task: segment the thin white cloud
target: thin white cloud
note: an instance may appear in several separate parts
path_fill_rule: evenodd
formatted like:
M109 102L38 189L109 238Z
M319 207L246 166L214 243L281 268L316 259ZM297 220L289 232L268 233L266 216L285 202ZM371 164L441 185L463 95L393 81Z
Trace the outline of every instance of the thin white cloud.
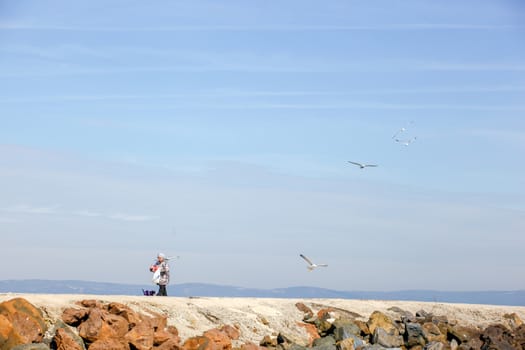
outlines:
M458 23L418 23L375 25L282 25L275 24L251 26L247 25L202 25L168 26L134 27L102 26L96 27L68 26L7 22L0 22L0 30L57 31L98 32L196 32L200 31L227 32L303 32L358 31L418 31L451 30L515 30L524 29L525 26L501 24L480 24Z
M13 206L2 208L1 210L5 212L15 213L28 214L38 214L51 215L56 214L59 212L57 210L58 206L44 207L33 206L27 205L15 205L17 206Z
M511 92L525 92L525 85L498 85L494 86L461 86L423 87L415 89L409 88L370 89L321 91L310 91L290 90L286 91L254 90L255 91L239 90L201 91L181 93L157 94L129 94L117 95L113 94L99 95L53 95L14 97L0 99L1 103L53 102L73 102L117 100L158 100L180 98L212 98L221 97L225 98L230 97L298 97L321 96L341 96L364 95L375 95L380 94L391 95L414 94L419 95L423 94L446 93L480 93Z
M520 63L508 62L496 62L492 63L490 62L486 63L478 62L421 62L415 65L415 69L431 71L521 71L525 71L525 64Z
M50 46L30 45L4 45L0 48L0 52L4 54L18 55L35 57L40 59L61 61L65 60L69 57L86 57L104 59L108 59L114 56L104 49L82 45L72 44L65 45L60 45L49 47Z
M134 215L120 212L108 214L89 210L63 211L58 210L59 206L53 206L43 207L27 205L16 205L14 206L0 208L0 211L9 213L18 214L41 215L70 215L94 218L103 218L115 220L141 222L155 220L159 218L158 216L144 215ZM2 220L0 216L0 222L12 222L11 219L6 219Z
M96 212L86 210L82 210L80 211L76 211L72 213L75 215L89 217L99 217L103 216L103 214Z
M0 77L11 78L56 77L102 75L128 73L183 73L230 72L242 73L246 72L265 73L328 73L363 72L407 72L416 71L439 72L443 71L458 72L464 71L511 72L525 72L525 65L518 63L511 63L443 62L384 62L380 61L372 62L322 62L323 60L307 62L301 61L300 65L297 60L290 58L282 60L274 57L267 60L259 58L237 57L233 55L219 55L215 61L210 60L206 62L189 60L195 63L167 66L132 66L126 67L111 65L105 65L101 67L57 66L51 66L44 68L19 70L15 69L5 69L0 72ZM215 53L208 53L211 59Z
M127 221L137 222L150 221L158 219L160 217L155 216L141 215L132 215L120 213L116 213L107 216L108 218L116 220Z
M315 110L316 109L348 109L393 110L461 110L484 111L525 111L525 105L480 105L442 104L392 104L377 102L369 102L363 103L357 102L355 103L311 104L303 104L299 103L295 104L275 103L242 105L240 104L207 105L201 107L207 109L224 109L228 110L249 109L288 109L292 110L305 109ZM176 109L185 108L182 106L166 107L168 109Z

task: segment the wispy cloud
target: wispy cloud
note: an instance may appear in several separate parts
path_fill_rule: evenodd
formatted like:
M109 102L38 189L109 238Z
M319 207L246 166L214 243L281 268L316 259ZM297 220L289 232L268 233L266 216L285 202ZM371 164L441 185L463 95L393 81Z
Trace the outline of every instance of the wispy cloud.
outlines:
M16 214L43 215L69 215L86 217L91 218L102 218L114 220L141 222L159 219L159 216L130 214L121 212L117 213L105 213L89 210L73 210L75 211L58 210L59 206L51 206L43 207L27 205L17 205L1 208L0 209L1 212L6 212ZM2 222L8 222L7 220Z
M493 63L489 62L485 63L481 62L419 62L414 68L419 70L440 71L525 71L525 64L512 62L495 62Z
M260 31L265 32L283 32L350 31L424 31L447 30L509 30L524 29L525 26L518 25L496 24L454 23L417 23L374 25L327 25L323 24L315 25L281 25L277 24L261 25L252 26L248 25L201 25L167 26L134 27L112 26L100 26L96 27L80 26L52 25L18 22L0 22L0 30L23 30L46 31L66 31L89 32L195 32L199 31L228 32L256 32Z
M103 214L96 212L84 210L80 210L82 211L76 211L72 212L72 214L80 216L91 217L99 217L103 216Z
M374 62L364 62L352 64L293 64L279 63L273 64L252 62L237 65L233 64L196 64L173 66L133 66L127 67L107 66L99 68L91 67L67 67L59 68L49 67L44 69L24 70L9 69L0 72L0 77L9 78L60 77L105 75L127 73L180 73L235 72L240 73L244 72L261 73L320 73L379 72L399 72L422 71L436 72L445 71L457 72L464 71L521 72L525 71L525 65L517 63L504 64L500 63L428 63L402 64Z
M58 210L58 206L42 207L26 205L15 205L17 206L6 207L1 209L2 211L7 212L13 213L32 214L38 214L51 215L56 214L58 213L57 208Z
M203 73L207 72L304 73L316 73L367 72L376 74L380 72L439 72L446 71L457 72L464 71L525 72L525 64L518 61L490 61L468 60L456 61L444 60L436 61L423 58L393 59L348 60L325 55L321 52L317 55L307 57L284 51L273 51L262 54L244 50L231 51L226 52L206 49L186 50L176 50L170 49L162 50L145 47L110 47L96 46L92 47L74 46L3 46L0 51L9 55L7 60L14 67L4 64L0 76L8 78L67 76L120 74L127 73ZM21 58L27 59L34 64L21 66L16 63ZM156 62L157 64L141 65L142 62Z
M354 103L297 103L266 103L256 104L230 104L198 106L192 106L192 108L213 109L235 110L278 109L287 110L285 109L294 110L306 109L313 110L346 109L395 110L443 110L488 111L525 111L525 105L495 105L471 104L467 105L455 104L396 104L377 102L367 102L363 103L358 102ZM186 108L189 106L162 106L161 109L181 109Z
M112 214L107 216L108 218L116 220L127 221L138 222L155 220L159 218L160 217L155 216L139 215L132 215L120 213L115 213L117 214Z
M495 85L493 86L453 86L410 88L398 88L346 90L327 90L323 91L291 90L272 91L268 90L221 90L199 91L181 93L147 94L125 94L117 95L113 94L59 95L26 96L22 97L0 98L0 102L7 103L48 102L78 102L91 101L148 100L167 100L179 98L206 98L251 97L299 97L322 96L338 96L381 95L416 95L442 93L486 93L509 92L525 92L525 85Z
M104 50L103 48L72 44L68 44L66 45L47 46L33 45L4 45L0 48L0 52L4 54L19 55L40 58L40 59L62 61L72 57L83 57L107 59L114 57L114 53L108 53L108 50Z

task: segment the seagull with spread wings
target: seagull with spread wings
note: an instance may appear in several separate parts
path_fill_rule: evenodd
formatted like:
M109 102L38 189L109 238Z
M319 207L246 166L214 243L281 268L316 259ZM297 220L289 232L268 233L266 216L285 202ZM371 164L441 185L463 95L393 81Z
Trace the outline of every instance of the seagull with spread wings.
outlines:
M314 263L308 258L304 255L302 254L300 254L300 257L304 259L308 264L307 269L310 271L312 271L318 267L326 267L329 265L325 264L316 264Z
M413 138L405 140L400 139L396 138L395 140L396 142L404 145L407 146L409 145L416 140L417 140L417 137L413 137Z
M407 123L407 127L403 127L398 130L392 137L392 139L397 139L398 135L405 132L406 131L408 126L414 124L414 121L410 121Z
M350 163L358 166L362 169L364 169L366 167L376 167L379 165L375 164L364 164L356 162L351 161L347 161Z

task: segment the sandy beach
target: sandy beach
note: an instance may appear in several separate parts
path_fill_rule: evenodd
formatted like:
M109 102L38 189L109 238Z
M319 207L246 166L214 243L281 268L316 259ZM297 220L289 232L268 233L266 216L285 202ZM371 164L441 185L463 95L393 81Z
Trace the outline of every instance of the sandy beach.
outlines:
M298 342L303 343L308 339L305 329L297 324L303 319L303 313L296 308L295 303L302 302L315 312L320 309L329 307L341 309L359 314L363 320L367 320L371 313L377 310L393 317L400 316L394 311L388 309L394 306L413 313L421 310L438 315L445 315L450 320L456 320L460 324L484 327L490 324L504 322L504 314L516 313L521 319L525 321L525 307L469 304L459 304L431 302L333 299L287 299L265 298L231 298L193 297L189 298L104 295L28 294L6 293L0 295L0 302L19 297L24 298L44 311L46 317L52 320L59 318L66 307L78 307L76 302L86 299L93 299L103 302L117 302L122 303L141 313L157 312L167 316L169 325L176 326L182 339L201 334L206 330L228 324L237 327L241 334L238 342L242 343L250 341L257 343L266 335L275 335L281 332Z

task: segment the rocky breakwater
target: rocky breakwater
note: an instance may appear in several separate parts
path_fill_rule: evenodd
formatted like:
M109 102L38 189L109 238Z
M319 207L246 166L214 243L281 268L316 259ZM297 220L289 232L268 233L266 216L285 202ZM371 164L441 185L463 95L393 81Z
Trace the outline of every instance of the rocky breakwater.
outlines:
M516 313L505 313L498 322L486 326L465 325L445 315L436 315L421 309L415 313L396 307L390 307L387 312L375 311L366 317L350 310L336 307L324 307L314 303L296 303L295 307L303 316L292 320L287 318L288 327L261 335L259 341L248 341L254 336L244 337L242 332L249 332L249 327L240 323L218 325L214 328L203 330L202 334L182 339L175 323L168 325L168 317L164 314L149 310L139 312L122 303L85 299L63 309L59 318L47 313L45 307L38 308L23 298L15 298L0 303L0 350L46 350L50 349L67 350L148 350L153 349L170 350L330 350L407 349L411 350L502 349L525 349L525 325ZM304 338L290 331L299 328L303 330ZM263 324L269 320L262 319Z

